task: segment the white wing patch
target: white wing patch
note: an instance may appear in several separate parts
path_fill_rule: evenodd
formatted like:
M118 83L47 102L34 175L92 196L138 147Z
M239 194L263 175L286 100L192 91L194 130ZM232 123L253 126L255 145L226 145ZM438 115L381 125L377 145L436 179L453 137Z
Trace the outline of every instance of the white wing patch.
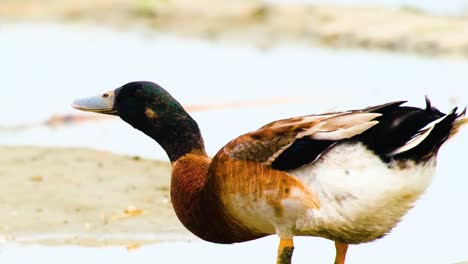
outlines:
M362 133L377 124L378 124L378 121L371 121L374 119L382 115L378 113L353 113L351 114L347 114L329 119L324 121L322 126L315 133L311 134L311 139L322 140L338 140L347 139Z
M325 118L313 126L297 134L296 138L301 138L306 136L310 136L310 138L318 140L338 140L350 138L365 131L378 123L377 121L370 121L382 115L378 113L355 113L345 112L347 113L335 114L328 116L320 116ZM307 121L311 123L311 120Z
M414 148L417 146L427 138L434 128L436 124L437 124L444 120L448 115L447 115L435 120L428 124L424 127L419 130L417 134L416 134L408 141L402 146L394 151L389 154L391 155L396 155L405 152Z
M314 133L311 137L312 139L321 140L331 140L335 141L345 139L347 139L360 134L377 124L378 124L378 121L370 121L365 123L364 123L353 126L348 128L344 128L330 131L321 131Z
M324 126L323 124L321 131L322 129L329 130L334 130L342 128L349 128L356 125L359 125L374 119L380 116L382 116L382 114L378 113L349 113L347 114L343 114L339 116L336 116L332 118L328 118L325 122Z

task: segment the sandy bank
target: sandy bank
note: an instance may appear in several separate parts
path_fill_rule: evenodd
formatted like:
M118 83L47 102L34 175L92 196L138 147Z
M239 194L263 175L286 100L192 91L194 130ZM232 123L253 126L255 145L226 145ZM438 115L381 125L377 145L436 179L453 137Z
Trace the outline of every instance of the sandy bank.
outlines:
M170 166L165 162L115 155L110 153L81 149L64 149L29 147L0 147L0 212L0 233L5 240L28 243L101 245L124 245L150 243L161 241L186 240L194 239L177 220L173 211L169 196Z

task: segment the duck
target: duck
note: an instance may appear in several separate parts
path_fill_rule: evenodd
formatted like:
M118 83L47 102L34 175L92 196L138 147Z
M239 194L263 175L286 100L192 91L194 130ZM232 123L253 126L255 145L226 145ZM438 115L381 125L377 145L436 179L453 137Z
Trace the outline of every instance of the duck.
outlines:
M207 155L200 129L196 122L170 93L154 82L139 81L128 83L114 90L95 96L75 100L71 106L79 110L118 116L124 121L153 139L165 150L172 166L170 194L174 210L181 223L196 236L209 242L226 244L244 242L272 235L279 236L277 264L291 264L294 247L293 239L297 236L320 237L334 241L336 252L334 264L344 264L349 245L371 242L387 235L413 206L430 184L435 171L437 154L442 145L456 134L463 125L467 124L466 108L458 113L456 107L446 115L433 106L426 95L426 108L404 106L405 101L396 101L360 109L299 116L275 121L231 140L212 157Z

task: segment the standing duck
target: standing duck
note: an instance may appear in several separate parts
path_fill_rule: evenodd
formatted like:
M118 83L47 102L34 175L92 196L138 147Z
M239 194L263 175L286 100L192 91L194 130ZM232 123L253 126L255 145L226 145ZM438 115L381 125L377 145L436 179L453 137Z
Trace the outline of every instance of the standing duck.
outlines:
M281 264L291 263L294 236L317 236L335 241L336 253L335 264L344 264L349 244L357 244L375 240L389 233L427 188L435 171L437 153L442 144L456 133L462 125L468 123L468 118L464 118L466 109L458 114L456 108L446 115L433 107L426 97L426 109L403 106L404 101L393 102L363 109L303 116L275 121L231 141L212 158L207 156L201 134L197 124L178 102L164 89L152 82L133 82L98 96L76 100L72 107L81 110L120 116L123 120L152 138L164 148L172 164L171 192L172 203L178 218L188 230L202 239L216 243L233 243L247 241L274 234L280 237L277 262Z

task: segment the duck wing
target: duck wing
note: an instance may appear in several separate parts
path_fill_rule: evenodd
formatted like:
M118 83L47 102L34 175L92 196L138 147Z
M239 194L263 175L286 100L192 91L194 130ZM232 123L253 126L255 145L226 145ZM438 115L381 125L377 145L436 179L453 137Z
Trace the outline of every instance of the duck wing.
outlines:
M235 139L230 142L219 151L235 160L254 161L278 170L284 171L294 169L315 161L329 148L339 141L351 138L361 134L379 123L375 119L381 116L381 112L385 111L389 108L396 108L405 101L399 101L371 107L359 110L353 110L342 112L334 112L317 115L310 115L279 120L268 124L255 131L243 135Z

